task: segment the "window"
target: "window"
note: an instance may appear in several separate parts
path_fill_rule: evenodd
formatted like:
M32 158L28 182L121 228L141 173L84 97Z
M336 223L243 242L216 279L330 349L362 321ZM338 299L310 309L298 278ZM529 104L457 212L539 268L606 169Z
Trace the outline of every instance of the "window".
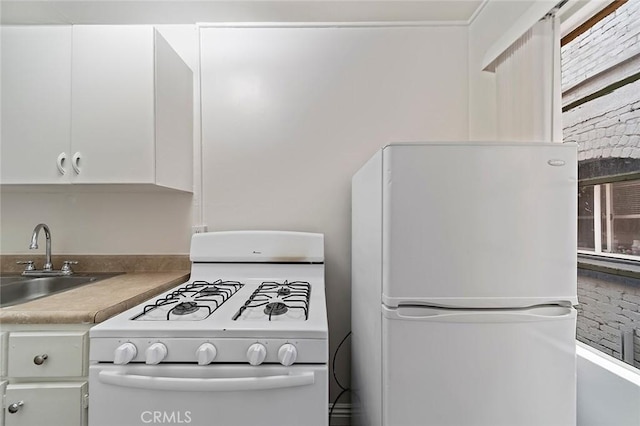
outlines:
M640 369L640 231L640 71L640 24L640 1L624 1L616 0L592 17L585 12L574 31L568 25L566 30L571 32L563 38L561 65L562 71L563 141L578 143L578 172L579 184L577 197L578 239L578 293L577 340Z
M636 180L579 186L578 195L578 250L585 252L622 258L640 259L640 179Z

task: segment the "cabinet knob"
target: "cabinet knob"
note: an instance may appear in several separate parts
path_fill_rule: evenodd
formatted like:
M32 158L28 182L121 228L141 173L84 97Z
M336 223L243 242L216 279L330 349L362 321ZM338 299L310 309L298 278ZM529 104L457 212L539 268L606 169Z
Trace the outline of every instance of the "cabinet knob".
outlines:
M35 356L33 362L37 365L41 365L48 359L48 355L46 354L41 354L43 355L39 355Z
M7 409L8 409L9 413L14 414L18 412L24 404L24 401L20 401L16 403L14 403L9 405Z

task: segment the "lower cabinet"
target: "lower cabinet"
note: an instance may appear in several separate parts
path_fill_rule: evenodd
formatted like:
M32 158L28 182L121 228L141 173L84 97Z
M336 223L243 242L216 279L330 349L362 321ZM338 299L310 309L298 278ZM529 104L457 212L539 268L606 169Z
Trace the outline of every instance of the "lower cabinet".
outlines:
M25 378L38 377L75 377L82 376L86 369L84 358L87 344L87 331L45 331L43 332L11 332L8 341L8 376Z
M0 365L3 371L2 393L3 409L0 418L0 426L87 426L88 416L88 333L89 325L84 324L72 325L18 325L8 324L3 326L3 334L0 338Z
M7 382L3 380L4 381L0 381L0 395L5 395L5 391ZM0 414L0 426L2 426L6 423L4 421L5 416L4 411L3 409L2 412ZM2 376L3 378L5 377L3 376Z
M5 426L56 426L87 425L87 410L88 392L87 381L82 382L60 382L44 383L8 384L5 391Z

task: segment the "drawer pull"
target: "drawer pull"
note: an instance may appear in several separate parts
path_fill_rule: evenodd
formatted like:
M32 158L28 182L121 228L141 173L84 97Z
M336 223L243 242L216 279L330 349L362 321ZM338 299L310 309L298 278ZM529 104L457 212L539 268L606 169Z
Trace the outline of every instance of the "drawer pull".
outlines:
M42 354L44 355L39 355L35 356L33 362L37 365L41 365L48 359L48 355L46 354Z
M9 413L14 414L18 412L24 404L24 401L19 401L19 402L9 405L8 408Z

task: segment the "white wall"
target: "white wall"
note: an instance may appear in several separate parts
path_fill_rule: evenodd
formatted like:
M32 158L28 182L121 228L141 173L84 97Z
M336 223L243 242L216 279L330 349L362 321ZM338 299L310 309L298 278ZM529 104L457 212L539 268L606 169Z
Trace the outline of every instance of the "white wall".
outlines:
M34 255L28 248L29 239L36 224L44 222L50 226L53 237L53 254L188 254L192 224L199 221L199 198L200 188L199 169L195 168L194 195L176 192L141 191L135 192L122 192L117 190L70 186L52 191L43 187L31 188L27 191L3 188L0 197L0 254L26 253ZM198 95L199 80L197 72L199 59L198 34L195 25L164 25L157 28L194 72L194 86ZM195 158L199 158L199 131L194 131ZM199 98L195 98L194 112L199 110ZM37 253L45 251L43 244ZM195 129L199 128L198 116Z
M1 254L25 253L40 263L40 256L44 254L44 244L40 244L40 249L33 251L28 249L33 228L40 222L48 223L52 234L52 254L185 254L189 252L192 194L173 192L115 192L78 190L69 188L54 192L8 192L3 189L0 214Z
M204 219L210 230L245 229L279 229L325 233L327 302L330 327L330 354L350 329L350 198L351 177L377 149L392 141L467 140L467 46L466 27L420 27L416 28L271 28L253 29L207 28L202 30L203 191ZM342 382L348 383L348 353L346 349L338 358L337 372Z

